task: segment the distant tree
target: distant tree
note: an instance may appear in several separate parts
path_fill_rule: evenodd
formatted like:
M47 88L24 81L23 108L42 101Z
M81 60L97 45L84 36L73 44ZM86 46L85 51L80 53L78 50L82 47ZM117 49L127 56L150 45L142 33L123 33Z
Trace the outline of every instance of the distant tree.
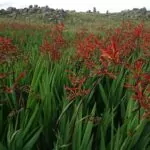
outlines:
M38 8L38 5L34 5L34 8Z
M88 10L87 13L91 13L91 10Z
M29 9L33 8L33 5L29 5Z
M93 7L93 12L96 13L96 7Z
M108 9L106 12L107 16L109 13Z

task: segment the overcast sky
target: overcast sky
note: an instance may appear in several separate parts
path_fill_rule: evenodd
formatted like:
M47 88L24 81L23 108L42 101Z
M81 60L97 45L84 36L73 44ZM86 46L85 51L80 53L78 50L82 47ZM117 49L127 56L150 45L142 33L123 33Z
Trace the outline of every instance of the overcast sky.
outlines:
M111 12L116 12L127 9L138 8L146 7L149 11L150 9L150 0L0 0L0 8L6 8L10 6L16 7L18 8L23 7L27 7L32 4L32 5L36 4L40 6L44 6L47 5L51 8L57 9L56 8L62 9L60 8L62 8L66 10L70 10L83 11L92 10L94 6L95 8L96 6L97 11L103 12L107 12L105 11L108 10Z

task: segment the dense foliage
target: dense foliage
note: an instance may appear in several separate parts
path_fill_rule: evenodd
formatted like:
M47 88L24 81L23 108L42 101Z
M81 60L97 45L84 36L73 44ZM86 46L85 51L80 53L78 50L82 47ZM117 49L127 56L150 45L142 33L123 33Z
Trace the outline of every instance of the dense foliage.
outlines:
M13 23L9 24L3 23L0 24L0 150L52 150L50 149L59 150L126 150L150 150L150 58L150 29L144 27L144 23L136 24L129 22L124 22L117 28L104 29L94 34L85 30L74 33L65 31L65 27L63 24L51 25L37 25Z

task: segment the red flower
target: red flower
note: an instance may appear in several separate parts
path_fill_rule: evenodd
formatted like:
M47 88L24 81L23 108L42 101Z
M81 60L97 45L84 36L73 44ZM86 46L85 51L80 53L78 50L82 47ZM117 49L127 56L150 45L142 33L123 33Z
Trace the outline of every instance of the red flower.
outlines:
M71 72L70 71L71 75L70 73L69 77L71 84L71 85L70 87L66 86L65 87L66 92L67 90L69 100L72 100L79 96L83 96L89 94L90 90L88 89L83 89L83 86L87 78L85 77L80 77L75 75Z
M142 72L142 68L145 62L143 59L139 59L135 62L134 67L135 68L137 73L138 73Z
M48 36L47 34L45 38L43 41L42 45L40 47L41 52L45 54L47 54L48 53L52 59L53 60L55 61L60 59L61 54L59 50L60 50L60 48L64 46L65 42L65 40L64 40L62 32L63 32L64 26L63 24L59 24L57 25L51 29L51 31ZM49 39L50 37L50 41Z
M145 73L143 75L142 73L142 77L147 81L150 82L150 74L146 73Z
M4 86L3 90L8 93L13 93L13 92L17 85L20 80L25 77L26 73L26 71L22 72L21 72L15 80L12 86L10 87Z
M134 34L136 38L137 38L141 37L143 30L143 26L144 28L143 24L139 24L138 26L134 28Z
M17 78L16 77L15 81L13 85L13 88L15 88L18 83L21 79L25 77L26 73L26 71L22 72L21 72Z
M117 43L113 40L112 40L110 45L109 45L104 49L99 50L102 52L101 57L105 58L107 60L111 60L116 63L119 63L120 61L120 51L117 47Z
M6 38L2 37L0 37L0 63L6 62L8 58L12 58L13 54L15 57L17 53L17 48L13 45L11 39Z

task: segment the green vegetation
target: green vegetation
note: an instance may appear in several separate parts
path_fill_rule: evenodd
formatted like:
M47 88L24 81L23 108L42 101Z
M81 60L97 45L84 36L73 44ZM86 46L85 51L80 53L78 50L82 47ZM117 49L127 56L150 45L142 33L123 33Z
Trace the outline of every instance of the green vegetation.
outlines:
M121 22L103 17L98 19L98 15L85 17L84 14L73 14L66 18L65 27L61 24L34 24L22 22L9 22L1 18L0 31L0 150L98 150L150 150L150 82L150 31L146 22L145 25L129 22Z

